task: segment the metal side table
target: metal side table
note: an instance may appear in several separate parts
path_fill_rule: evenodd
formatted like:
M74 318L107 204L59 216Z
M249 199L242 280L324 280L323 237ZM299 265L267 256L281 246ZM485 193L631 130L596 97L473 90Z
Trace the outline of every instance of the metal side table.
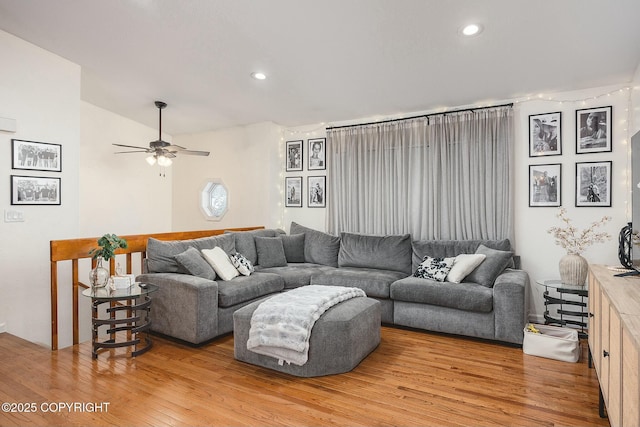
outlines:
M92 302L92 358L98 358L98 349L105 348L133 347L130 356L135 357L149 350L152 346L152 342L147 333L151 325L150 315L151 301L150 294L158 290L156 285L136 283L125 289L91 288L83 290L82 295L91 298ZM100 342L99 335L99 330L101 326L107 326L106 332L110 337ZM110 305L105 309L108 317L100 319L99 306L106 303ZM127 331L125 340L118 341L116 333L122 331ZM118 317L118 312L124 312L124 317Z
M544 287L545 290L543 294L544 298L545 310L544 314L545 324L565 326L570 325L577 326L579 329L578 333L580 338L588 338L588 289L582 286L569 285L563 284L561 280L536 280L537 284ZM557 317L552 316L549 310L549 306L559 306L556 310ZM553 289L558 296L550 295L550 289ZM570 299L566 295L576 295L577 297Z

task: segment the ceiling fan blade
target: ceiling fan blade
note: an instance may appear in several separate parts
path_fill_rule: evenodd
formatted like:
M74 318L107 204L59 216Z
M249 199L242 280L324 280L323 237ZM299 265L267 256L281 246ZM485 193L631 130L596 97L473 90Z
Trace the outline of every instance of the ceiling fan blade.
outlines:
M186 150L186 148L181 146L175 145L169 145L162 148L172 151L181 150Z
M206 151L188 150L182 150L177 153L182 154L193 155L202 156L209 156L210 152Z
M114 154L118 154L135 153L146 153L149 151L145 150L135 150L133 151L126 151L114 152Z
M121 147L132 148L139 149L147 151L148 149L148 147L144 147L136 146L126 145L113 143L112 145Z

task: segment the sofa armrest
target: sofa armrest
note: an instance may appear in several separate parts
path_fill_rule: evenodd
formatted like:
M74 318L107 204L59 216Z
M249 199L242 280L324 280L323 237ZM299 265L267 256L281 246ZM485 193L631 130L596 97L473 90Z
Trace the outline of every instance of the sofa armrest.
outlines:
M523 330L528 318L528 313L529 307L528 300L529 276L524 270L506 269L496 280L494 284L494 295L493 299L495 318L495 335L498 340L520 344L522 344L524 334Z
M151 329L156 332L195 344L201 343L217 336L218 332L218 286L217 282L191 275L174 273L148 273L140 275L135 279L139 282L153 284L159 287L158 291L151 294L152 301L151 314Z

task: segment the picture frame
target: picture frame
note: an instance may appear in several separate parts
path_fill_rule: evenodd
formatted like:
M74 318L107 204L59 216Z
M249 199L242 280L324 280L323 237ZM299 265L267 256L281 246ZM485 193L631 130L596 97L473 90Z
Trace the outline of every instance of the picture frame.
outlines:
M560 112L529 115L529 157L550 156L562 154L561 125L562 113Z
M302 177L285 177L285 207L302 207L303 203Z
M62 145L49 143L32 141L16 139L12 139L12 169L19 170L28 170L39 171L58 172L62 172Z
M601 161L597 162L576 162L576 182L575 207L611 207L612 177L612 161Z
M294 141L286 141L286 172L297 171L303 171L303 140L296 140Z
M539 165L529 165L529 207L557 207L561 206L562 164L541 164Z
M308 198L308 202L307 206L310 208L326 208L326 176L310 176L307 178Z
M612 152L612 106L602 107L576 110L576 154L582 154L602 152Z
M61 178L57 177L39 177L11 175L11 205L61 205Z
M307 167L309 171L314 170L326 170L326 138L317 138L313 139L308 139L308 158Z

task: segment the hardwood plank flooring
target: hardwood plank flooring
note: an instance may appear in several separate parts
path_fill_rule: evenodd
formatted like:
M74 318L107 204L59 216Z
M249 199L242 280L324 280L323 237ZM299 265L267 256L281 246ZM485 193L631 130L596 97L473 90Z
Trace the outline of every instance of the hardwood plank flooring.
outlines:
M198 349L154 336L154 346L148 353L131 359L125 349L104 350L96 361L92 359L90 341L54 352L5 333L0 335L0 402L14 404L15 412L0 411L0 426L45 425L81 426L92 425L163 426L390 426L609 426L608 420L598 417L598 384L595 370L587 367L587 342L582 341L582 359L574 364L525 355L520 348L471 339L383 326L381 345L353 371L345 374L314 378L299 378L236 361L233 356L233 336L224 336ZM90 405L106 402L101 411L92 410ZM75 403L81 405L70 410L62 405ZM28 413L18 404L32 404Z

